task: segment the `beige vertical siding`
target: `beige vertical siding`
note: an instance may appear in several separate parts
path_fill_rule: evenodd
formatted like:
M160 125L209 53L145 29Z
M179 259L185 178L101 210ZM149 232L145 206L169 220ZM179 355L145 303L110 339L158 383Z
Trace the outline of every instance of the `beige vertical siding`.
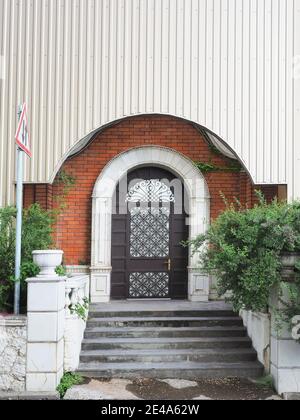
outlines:
M4 56L5 78L0 81L0 205L14 202L15 155L14 138L17 105L24 100L28 101L33 160L26 159L26 182L48 182L72 147L91 132L116 119L143 113L161 113L174 115L191 120L209 129L228 143L240 157L257 183L289 183L289 196L300 197L300 78L293 78L293 58L300 55L300 0L0 0L0 55Z

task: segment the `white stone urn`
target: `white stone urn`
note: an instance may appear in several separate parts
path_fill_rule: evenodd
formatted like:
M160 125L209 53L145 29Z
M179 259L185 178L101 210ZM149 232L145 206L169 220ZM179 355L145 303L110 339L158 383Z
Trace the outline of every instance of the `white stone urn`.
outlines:
M63 251L59 250L37 250L33 252L33 260L36 265L40 267L40 273L37 277L58 277L55 271L57 267L61 265L63 256Z

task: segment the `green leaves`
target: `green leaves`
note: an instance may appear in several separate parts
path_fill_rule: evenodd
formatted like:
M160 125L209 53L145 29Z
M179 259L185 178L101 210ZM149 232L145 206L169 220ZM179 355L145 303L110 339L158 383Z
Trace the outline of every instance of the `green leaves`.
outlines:
M39 269L32 261L32 251L38 249L49 249L53 245L52 236L52 226L55 220L52 213L44 210L38 204L34 204L23 212L22 243L22 260L21 273L22 307L26 307L26 287L25 278L32 277L38 275ZM9 310L12 308L13 298L15 259L15 240L16 210L13 206L0 209L0 310Z
M280 292L280 298L281 308L277 310L277 329L280 334L284 324L287 326L291 332L294 326L292 322L293 317L300 314L300 278L298 273L295 283L281 283L279 290ZM296 270L298 271L300 263L300 260L296 265Z
M193 252L199 254L199 264L204 272L216 277L218 281L218 290L220 295L231 292L231 300L236 310L244 309L256 311L263 311L267 310L270 290L275 284L279 284L281 279L280 273L281 267L280 254L285 251L300 251L300 204L296 202L291 204L274 202L268 205L261 193L257 193L260 203L251 209L242 208L238 202L233 204L227 205L227 209L211 225L206 235L194 239L191 243ZM210 245L204 247L205 242Z
M89 306L89 300L88 298L84 298L82 304L79 303L75 305L75 309L71 307L71 314L75 314L81 319L86 322L87 321Z
M63 399L67 391L75 385L80 385L83 381L83 377L78 374L70 372L66 372L68 373L65 373L61 380L60 384L58 385L57 390L60 395L60 398Z
M57 275L61 276L62 277L67 276L67 270L65 266L61 265L57 267L55 271Z

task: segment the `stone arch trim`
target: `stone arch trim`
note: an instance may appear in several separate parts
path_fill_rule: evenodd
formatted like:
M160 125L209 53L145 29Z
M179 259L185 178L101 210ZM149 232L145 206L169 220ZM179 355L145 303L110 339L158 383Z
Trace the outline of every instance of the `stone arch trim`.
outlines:
M128 150L117 156L108 163L96 181L93 192L92 229L91 274L91 299L93 303L109 301L111 288L111 237L112 209L113 197L118 183L128 172L139 167L148 166L155 166L167 169L183 181L188 194L190 214L188 219L190 239L205 232L209 224L210 218L210 197L208 187L203 176L190 159L172 149L154 146L144 146ZM188 268L189 272L189 299L195 301L207 301L209 294L209 278L200 273L197 267L197 258L190 255Z

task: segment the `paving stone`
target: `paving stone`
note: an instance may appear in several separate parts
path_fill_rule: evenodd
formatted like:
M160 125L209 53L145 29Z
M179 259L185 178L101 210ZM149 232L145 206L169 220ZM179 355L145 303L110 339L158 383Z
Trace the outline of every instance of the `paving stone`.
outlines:
M183 389L193 387L197 387L197 382L193 381L186 380L180 379L164 379L159 381L166 383L172 387L172 388L179 389Z
M67 400L129 400L135 400L139 399L130 392L126 390L127 385L131 384L132 382L127 380L121 379L113 379L109 381L104 381L92 380L87 384L75 386L69 390L67 392L64 399Z
M0 400L59 400L59 396L57 392L53 393L25 392L23 392L17 393L13 392L0 392Z
M282 398L281 397L277 395L274 395L268 398L265 399L267 400L282 400Z
M296 400L300 401L300 392L298 393L284 393L283 395L283 399L286 400Z
M198 396L200 397L193 398L193 400L212 400L212 399L203 395Z

